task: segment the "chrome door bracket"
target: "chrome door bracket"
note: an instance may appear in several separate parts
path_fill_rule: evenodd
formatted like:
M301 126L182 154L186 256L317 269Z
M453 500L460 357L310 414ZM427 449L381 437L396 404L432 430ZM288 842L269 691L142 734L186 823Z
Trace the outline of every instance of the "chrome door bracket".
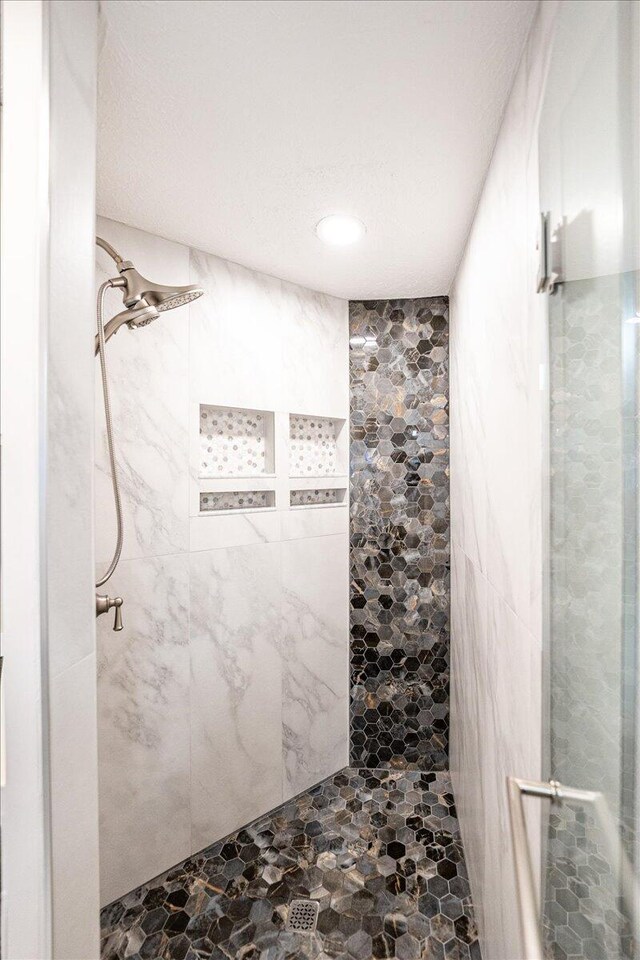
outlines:
M550 222L550 213L540 213L539 237L537 245L539 263L536 292L553 294L558 286L563 282L561 276L553 270L553 261Z
M576 789L564 786L556 781L543 782L507 777L507 787L517 892L523 944L523 960L545 960L541 932L541 920L536 885L527 834L523 803L523 796L530 796L549 800L553 803L575 803L592 807L605 841L611 867L619 876L622 896L628 908L636 940L640 943L640 893L637 879L622 847L618 829L603 794L598 792Z

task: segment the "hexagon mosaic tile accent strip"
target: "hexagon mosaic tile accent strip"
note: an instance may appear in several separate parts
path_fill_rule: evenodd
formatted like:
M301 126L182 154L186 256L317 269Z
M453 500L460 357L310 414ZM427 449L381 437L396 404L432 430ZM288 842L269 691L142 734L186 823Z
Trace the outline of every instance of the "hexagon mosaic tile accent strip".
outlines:
M351 763L357 766L439 770L447 766L449 710L449 557L448 298L431 298L350 303L351 469Z
M309 960L391 958L404 960L481 960L462 847L448 773L346 769L102 910L102 960ZM311 899L320 905L315 933L287 932L288 907L294 899Z

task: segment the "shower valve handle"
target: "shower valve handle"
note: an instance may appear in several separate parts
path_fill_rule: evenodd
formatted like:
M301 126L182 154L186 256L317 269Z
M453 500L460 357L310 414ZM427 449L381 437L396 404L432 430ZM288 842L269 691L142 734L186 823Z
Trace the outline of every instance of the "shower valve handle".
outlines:
M113 631L121 631L123 628L121 608L123 604L123 599L119 597L112 598L106 595L96 594L96 616L99 616L109 611L112 607L115 608L115 613Z

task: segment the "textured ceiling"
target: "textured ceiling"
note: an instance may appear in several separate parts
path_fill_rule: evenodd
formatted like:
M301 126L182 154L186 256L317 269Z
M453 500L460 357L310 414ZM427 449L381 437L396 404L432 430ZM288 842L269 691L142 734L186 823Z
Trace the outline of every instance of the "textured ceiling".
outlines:
M523 43L536 5L535 0L101 0L102 22L99 95L98 213L312 288L353 299L438 295L448 292L466 238ZM368 227L364 241L350 248L327 248L314 235L315 222L332 211L356 214Z

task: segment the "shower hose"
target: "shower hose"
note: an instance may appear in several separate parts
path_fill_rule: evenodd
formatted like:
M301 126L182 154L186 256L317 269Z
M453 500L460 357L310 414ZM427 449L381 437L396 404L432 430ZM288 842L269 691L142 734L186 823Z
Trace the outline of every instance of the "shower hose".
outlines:
M118 278L107 280L100 286L97 301L97 320L98 350L100 361L107 441L117 524L117 536L114 554L106 572L96 583L96 588L104 585L110 578L116 569L121 555L123 542L123 524L120 491L114 450L113 431L109 394L106 359L103 316L104 312L104 298L107 288L124 286L124 282Z

